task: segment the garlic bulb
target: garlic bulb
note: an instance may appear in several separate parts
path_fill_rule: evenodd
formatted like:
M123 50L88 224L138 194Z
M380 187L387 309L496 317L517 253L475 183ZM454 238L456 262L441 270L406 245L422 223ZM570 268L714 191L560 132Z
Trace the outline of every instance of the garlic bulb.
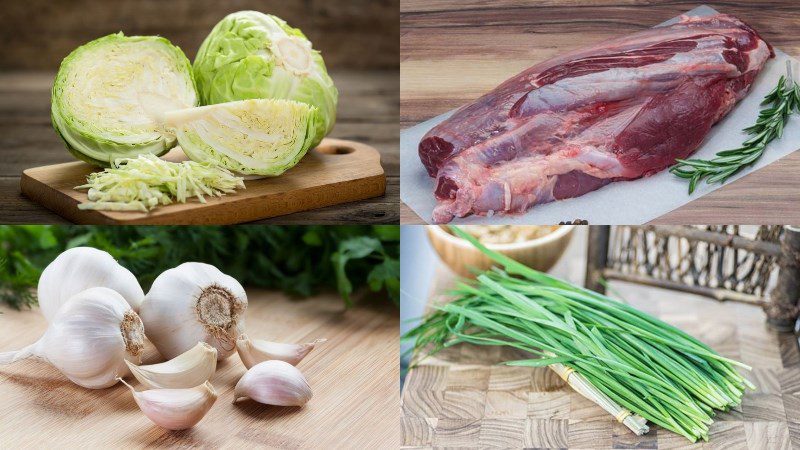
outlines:
M195 387L210 379L216 370L217 360L217 349L201 341L190 350L166 362L150 365L138 366L126 361L133 375L144 385L151 389L160 389L171 388L175 389Z
M144 297L144 293L135 276L125 268L116 262L112 256L104 251L89 247L76 247L63 252L45 268L40 277L38 285L38 300L41 312L50 323L60 308L69 298L78 293L92 287L106 287L117 291L128 303L134 312L138 312L139 308Z
M312 396L312 392L303 374L295 366L283 361L273 360L260 363L249 369L236 385L234 393L234 402L241 398L250 398L258 402L265 404L283 406L301 406L308 402Z
M141 307L140 315L147 331L147 336L165 358L171 359L192 348L199 342L205 342L216 348L220 360L228 357L234 352L236 340L244 331L244 312L247 306L247 299L244 289L235 279L221 272L214 266L202 263L190 262L164 272L156 278Z
M197 424L205 415L217 399L217 394L210 382L206 381L198 386L186 389L154 389L138 392L121 378L120 381L130 389L137 404L141 410L151 421L164 428L171 430L182 430L190 428Z
M116 383L118 377L127 375L126 358L139 362L144 345L144 330L141 320L119 293L104 287L94 287L76 294L67 301L55 316L42 338L34 344L17 351L0 354L0 365L32 357L44 359L53 365L73 382L86 388L97 389L108 387Z
M328 341L325 339L318 339L310 343L296 344L276 343L263 340L256 340L250 339L245 335L241 335L237 341L237 351L243 363L248 369L261 362L272 360L278 360L286 362L292 365L296 365L307 355L313 350L316 345Z

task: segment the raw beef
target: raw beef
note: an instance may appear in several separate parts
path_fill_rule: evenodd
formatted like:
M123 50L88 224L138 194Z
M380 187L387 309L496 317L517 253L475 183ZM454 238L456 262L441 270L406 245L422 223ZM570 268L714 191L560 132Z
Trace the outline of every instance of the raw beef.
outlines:
M635 179L658 172L696 151L711 127L731 110L734 104L745 96L752 82L774 51L752 28L730 15L705 17L682 17L678 23L648 30L549 60L527 69L465 107L427 133L419 145L419 155L430 176L436 177L434 221L440 223L471 214L521 213L539 203L579 196L614 181Z

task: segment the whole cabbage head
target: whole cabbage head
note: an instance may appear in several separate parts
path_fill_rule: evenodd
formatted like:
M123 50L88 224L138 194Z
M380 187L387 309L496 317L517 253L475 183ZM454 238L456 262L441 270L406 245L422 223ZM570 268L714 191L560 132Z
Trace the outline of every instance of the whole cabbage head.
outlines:
M300 30L292 27L278 17L254 11L240 11L227 16L215 26L202 44L195 59L193 69L202 104L207 105L247 99L288 99L314 106L319 110L313 126L312 146L317 145L335 124L338 92L327 72L324 62L319 52L313 49L311 43Z
M135 157L140 154L162 155L176 145L176 138L153 118L157 112L196 106L198 101L189 61L180 49L164 38L153 36L128 36L118 33L97 39L77 48L62 61L52 89L51 116L53 126L73 155L82 160L95 165L107 167L117 159Z

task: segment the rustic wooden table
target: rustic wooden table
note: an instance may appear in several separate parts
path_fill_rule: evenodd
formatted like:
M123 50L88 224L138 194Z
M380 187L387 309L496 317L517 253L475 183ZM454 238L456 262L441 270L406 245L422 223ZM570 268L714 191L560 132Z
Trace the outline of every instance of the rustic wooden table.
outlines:
M759 388L744 395L742 405L727 413L718 414L711 429L709 442L692 444L681 436L656 426L646 435L637 437L603 410L574 391L550 369L501 366L496 363L525 356L498 348L459 345L426 360L406 376L402 396L403 447L592 448L642 448L661 449L674 448L779 449L800 448L800 355L797 338L790 334L780 334L766 329L763 311L751 305L717 302L692 295L618 282L611 284L614 293L638 308L681 328L707 343L723 355L750 365L755 369L747 375ZM581 284L585 267L586 230L578 229L564 255L550 273ZM451 287L455 276L448 268L439 266L431 291L431 301L443 301L442 293Z
M386 194L381 197L263 220L257 223L292 224L395 223L399 220L399 137L398 114L398 74L393 71L339 71L331 74L340 92L337 122L331 136L358 141L372 146L380 151L382 164L387 178ZM65 223L64 219L21 195L19 186L20 176L24 169L63 162L74 161L53 129L50 122L50 91L54 74L47 72L0 72L0 223Z
M211 381L220 396L207 415L192 429L177 432L165 430L153 424L139 411L128 389L120 384L101 390L88 390L71 383L55 369L42 362L24 361L0 368L0 448L85 448L200 447L237 449L246 448L396 448L400 438L398 415L399 389L398 310L387 298L363 298L352 308L345 311L342 300L333 292L302 300L290 299L280 293L248 289L249 304L246 314L247 334L253 337L290 342L304 342L323 337L329 339L298 365L308 379L315 396L303 408L267 406L248 400L232 404L234 386L246 370L236 354L221 362ZM47 327L44 318L38 311L17 311L0 306L0 351L16 349L35 341ZM148 343L145 362L158 356L156 350Z
M551 0L544 2L504 0L490 2L450 0L446 1L402 0L401 5L401 128L405 128L467 103L495 87L504 80L537 62L576 48L647 28L705 3L719 11L732 14L746 21L774 46L796 57L800 57L800 36L789 31L800 25L800 11L795 0L778 0L765 3L742 0L719 2L649 2L645 6L634 0L603 0L588 2L569 0ZM797 152L657 219L653 223L674 224L699 223L746 223L777 224L800 221L800 176L800 152ZM423 223L422 219L405 205L401 205L400 223Z

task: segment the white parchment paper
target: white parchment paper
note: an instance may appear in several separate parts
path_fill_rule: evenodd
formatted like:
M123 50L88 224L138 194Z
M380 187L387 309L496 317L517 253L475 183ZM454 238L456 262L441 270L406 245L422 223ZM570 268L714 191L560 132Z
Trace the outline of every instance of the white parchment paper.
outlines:
M472 216L454 219L452 223L477 224L551 224L583 218L593 224L643 224L723 186L701 182L692 195L688 195L688 180L678 178L665 170L655 175L632 181L616 182L582 196L535 206L525 214L488 217ZM740 131L755 122L763 98L776 84L780 76L786 73L786 60L792 61L794 79L800 77L798 61L775 48L776 56L768 62L751 87L750 93L721 121L712 128L703 145L693 154L693 158L711 159L719 151L738 147L747 137ZM424 220L430 222L436 201L434 195L434 179L429 177L419 159L417 151L418 144L425 133L451 115L451 111L402 131L400 138L401 164L401 199ZM729 183L767 165L800 148L800 117L796 114L791 116L781 139L773 141L757 163L729 179ZM685 14L699 16L715 14L715 10L707 6L701 6ZM664 24L678 20L677 16Z

